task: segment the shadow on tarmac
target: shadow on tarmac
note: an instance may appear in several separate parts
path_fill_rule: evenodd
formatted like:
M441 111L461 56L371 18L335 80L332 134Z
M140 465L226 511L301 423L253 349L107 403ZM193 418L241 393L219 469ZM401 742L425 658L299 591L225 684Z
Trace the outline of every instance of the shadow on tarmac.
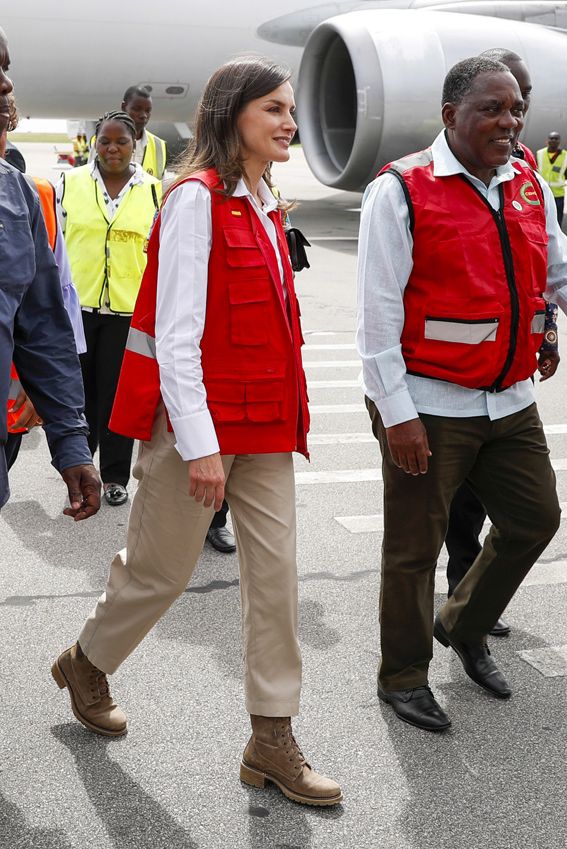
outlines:
M517 649L546 645L541 639L515 629L503 667L515 687L511 701L500 701L483 692L466 678L457 657L451 659L457 681L439 685L434 689L445 697L444 706L453 721L452 729L442 734L432 734L411 727L399 721L387 705L379 705L390 741L407 784L405 808L398 821L408 845L426 849L460 849L476 847L556 847L563 845L567 828L567 814L565 806L565 753L567 745L565 714L564 684L556 679L544 678L519 659Z
M192 838L190 833L184 828L152 797L147 793L114 761L108 756L108 745L116 745L116 741L89 734L75 724L62 724L51 727L51 732L58 741L67 747L75 759L78 775L96 812L116 849L198 849L198 845ZM36 849L36 843L28 844ZM56 849L63 849L65 843Z
M10 836L17 835L18 842L15 847L14 844L3 843L4 849L16 849L16 847L29 847L35 849L72 849L72 844L68 842L65 833L57 829L44 829L40 827L33 827L28 823L24 814L19 807L0 794L0 836Z

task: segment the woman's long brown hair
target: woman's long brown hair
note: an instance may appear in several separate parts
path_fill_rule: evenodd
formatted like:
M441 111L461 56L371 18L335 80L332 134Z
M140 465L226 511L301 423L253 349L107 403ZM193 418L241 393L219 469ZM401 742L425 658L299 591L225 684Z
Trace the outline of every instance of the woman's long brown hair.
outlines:
M241 150L241 142L237 128L237 118L244 107L251 101L266 95L290 79L291 73L289 69L263 58L249 57L229 61L214 72L207 83L198 107L194 137L177 164L178 181L198 171L212 168L216 169L225 186L224 193L231 197L244 172ZM268 185L273 188L269 165L263 176ZM290 205L280 200L280 208L287 209Z

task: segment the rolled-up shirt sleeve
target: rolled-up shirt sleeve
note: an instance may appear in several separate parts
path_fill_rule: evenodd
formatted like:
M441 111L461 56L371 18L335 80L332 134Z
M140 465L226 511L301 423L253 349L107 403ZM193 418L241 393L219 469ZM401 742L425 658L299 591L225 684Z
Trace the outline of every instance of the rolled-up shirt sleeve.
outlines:
M363 198L359 240L359 254L357 280L357 348L362 361L363 380L366 394L377 406L385 427L389 427L417 417L417 412L406 383L406 368L402 353L401 336L404 324L404 311L403 296L413 265L412 253L413 241L410 229L409 212L402 188L394 175L385 174L370 184Z
M43 421L53 463L58 472L72 466L93 462L86 439L88 430L83 414L84 400L82 377L70 320L64 307L58 270L53 253L50 248L38 198L27 185L21 185L30 210L30 226L35 252L35 275L25 294L15 315L14 326L14 362L23 386Z
M218 452L219 444L208 407L202 372L200 344L204 329L207 297L208 267L212 235L211 201L209 190L197 181L189 181L173 191L162 208L161 219L156 314L156 354L160 372L161 394L171 422L176 439L176 447L183 460L197 459Z

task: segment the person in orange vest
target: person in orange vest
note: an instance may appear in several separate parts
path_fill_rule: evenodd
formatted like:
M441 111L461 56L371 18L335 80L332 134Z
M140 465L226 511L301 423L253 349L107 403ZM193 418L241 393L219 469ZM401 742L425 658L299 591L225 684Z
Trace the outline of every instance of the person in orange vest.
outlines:
M49 181L41 178L33 178L34 187L38 193L49 242L58 266L64 304L72 325L78 354L87 350L81 319L78 296L71 279L68 259L63 238L58 227L56 209L54 188ZM8 401L7 416L8 434L4 448L8 470L12 467L18 455L23 434L43 423L37 414L33 404L21 385L15 366L12 364L10 378L11 382ZM15 131L19 120L14 95L9 95L10 119L8 126L0 135L0 157L5 157L7 146L7 133ZM25 161L21 155L11 163L25 173Z
M225 493L232 513L238 547L245 650L245 692L253 732L240 762L240 779L259 788L272 781L289 799L313 805L336 805L343 797L338 784L312 770L291 733L291 716L298 714L301 682L301 658L297 635L296 519L293 450L307 456L308 411L298 304L282 221L287 205L270 192L270 162L286 162L296 128L290 71L263 59L240 59L228 63L216 71L207 84L197 116L195 141L182 163L181 176L166 197L149 240L148 263L134 313L110 425L114 431L143 440L134 473L139 482L129 521L127 547L114 558L105 592L85 624L76 643L56 660L51 671L59 686L69 688L74 716L90 730L112 737L127 733L127 717L110 696L106 675L115 671L186 587L197 563L214 510L220 509Z

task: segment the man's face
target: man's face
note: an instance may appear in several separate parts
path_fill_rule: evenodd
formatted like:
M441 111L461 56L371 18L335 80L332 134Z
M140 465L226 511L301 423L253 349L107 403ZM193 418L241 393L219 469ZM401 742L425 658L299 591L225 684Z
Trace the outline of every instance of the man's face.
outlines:
M10 121L10 105L8 95L12 92L13 88L12 82L7 75L10 63L7 40L2 30L0 28L0 134L6 131Z
M560 141L561 141L559 133L550 133L548 137L548 150L551 152L555 152L559 150L560 146Z
M531 98L532 86L531 78L527 67L522 60L516 60L505 63L518 83L524 104L524 117L529 108Z
M442 111L443 120L448 131L449 143L454 154L470 173L482 180L488 185L497 167L504 165L510 159L517 137L523 126L524 104L518 84L511 73L497 72L487 72L479 75L474 81L471 89L459 104L444 104Z
M135 125L137 139L141 138L143 132L150 119L152 110L152 99L148 96L134 96L127 102L123 102L122 107L125 112L131 117Z

